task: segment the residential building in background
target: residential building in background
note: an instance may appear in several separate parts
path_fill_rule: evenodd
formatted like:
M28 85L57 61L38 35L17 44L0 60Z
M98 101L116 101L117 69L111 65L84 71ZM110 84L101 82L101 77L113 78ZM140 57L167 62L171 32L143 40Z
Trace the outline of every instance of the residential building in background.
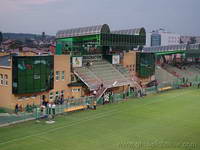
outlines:
M192 44L199 43L200 43L200 36L182 36L180 37L181 41L180 39L181 43L185 44L190 43Z

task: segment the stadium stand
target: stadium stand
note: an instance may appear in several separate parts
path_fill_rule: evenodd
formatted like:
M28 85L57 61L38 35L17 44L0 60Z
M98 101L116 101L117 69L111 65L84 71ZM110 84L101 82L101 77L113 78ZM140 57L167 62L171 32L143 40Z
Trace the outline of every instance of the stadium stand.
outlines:
M86 67L82 67L78 68L74 68L74 72L88 87L92 90L96 90L100 85L101 81L91 70Z
M119 72L123 74L125 77L129 78L130 77L129 70L126 68L122 66L124 65L118 64L116 65L114 65L117 70L119 70Z
M156 67L155 73L156 79L158 83L158 84L168 82L172 82L177 80L177 77L167 71L160 66L158 64Z
M176 77L181 78L182 78L185 73L181 71L181 70L174 66L167 64L166 63L163 67L163 68Z
M178 65L174 66L176 65L165 64L163 68L167 71L173 75L178 78L184 78L190 80L194 80L198 75L199 77L200 71L200 69L198 69L198 65L191 64L185 65Z
M83 82L87 85L91 92L92 91L96 91L96 93L94 94L97 101L98 103L98 101L106 91L109 88L120 86L128 85L133 86L137 88L141 88L137 82L133 81L130 76L128 70L121 65L117 66L120 68L118 68L107 61L102 59L99 59L95 61L91 61L89 65L86 63L84 67L76 68L74 68L74 72L79 78Z
M105 60L100 60L102 61L97 61L93 62L93 63L89 68L102 82L105 88L106 87L111 87L115 86L115 84L119 86L122 85L126 85L131 84L131 83L130 79L125 76L119 71L111 64Z
M93 61L89 66L87 66L79 68L74 68L74 73L88 86L90 90L98 90L101 84L103 84L103 87L106 88L111 88L111 87L127 85L132 85L133 83L133 81L127 72L122 73L122 71L120 72L116 67L105 60L102 59L102 60ZM126 70L125 69L122 65L121 68L122 69Z

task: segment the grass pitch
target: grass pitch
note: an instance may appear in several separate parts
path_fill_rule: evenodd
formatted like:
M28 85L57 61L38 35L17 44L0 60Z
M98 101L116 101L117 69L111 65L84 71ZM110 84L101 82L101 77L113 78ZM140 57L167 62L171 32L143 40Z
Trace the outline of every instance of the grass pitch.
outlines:
M116 104L111 104L103 106L97 107L97 110L90 110L82 112L77 112L56 117L56 124L47 124L43 121L36 123L32 121L7 127L0 128L0 150L91 150L154 150L200 150L200 90L196 89L182 89L167 92L155 95L148 96L144 98L135 99L131 99L127 101Z

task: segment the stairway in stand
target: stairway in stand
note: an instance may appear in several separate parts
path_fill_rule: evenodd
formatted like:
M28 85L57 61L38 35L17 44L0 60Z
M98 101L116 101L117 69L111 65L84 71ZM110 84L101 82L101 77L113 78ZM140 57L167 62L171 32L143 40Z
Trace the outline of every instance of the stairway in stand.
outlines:
M97 103L98 101L106 91L108 88L102 87L104 88L102 88L97 91L96 98Z

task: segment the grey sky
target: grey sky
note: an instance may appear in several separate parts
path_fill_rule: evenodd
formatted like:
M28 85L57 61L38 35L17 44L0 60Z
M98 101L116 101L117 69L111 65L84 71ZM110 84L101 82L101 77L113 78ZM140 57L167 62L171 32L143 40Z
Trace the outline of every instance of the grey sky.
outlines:
M44 31L48 34L55 34L58 30L63 29L107 23L111 29L122 29L140 27L145 27L149 31L162 27L172 32L176 32L185 35L200 35L200 0L0 0L0 30L4 32L40 33Z

